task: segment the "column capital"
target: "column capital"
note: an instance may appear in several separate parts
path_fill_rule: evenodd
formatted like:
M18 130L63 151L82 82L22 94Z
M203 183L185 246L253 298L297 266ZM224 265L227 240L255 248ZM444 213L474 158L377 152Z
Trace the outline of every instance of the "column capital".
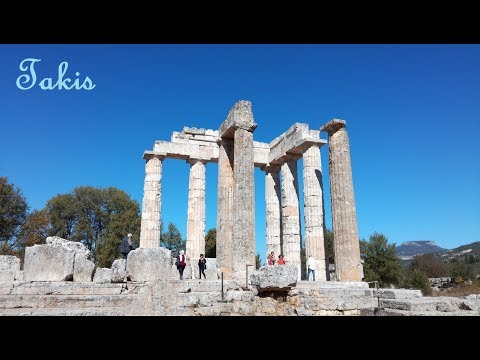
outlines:
M152 151L145 151L143 155L143 159L147 160L147 161L153 158L157 158L161 160L161 161L165 159L167 156L167 154L165 153L160 153Z
M193 158L189 158L185 161L188 163L192 165L197 164L195 163L200 162L204 165L209 162L208 160L204 159Z
M266 165L262 167L261 168L262 171L265 171L266 174L271 173L279 173L281 171L281 167L280 165L276 165L270 164L271 165Z
M332 119L332 120L325 124L320 127L320 131L324 131L328 133L330 135L334 133L343 128L346 128L346 121L341 119Z

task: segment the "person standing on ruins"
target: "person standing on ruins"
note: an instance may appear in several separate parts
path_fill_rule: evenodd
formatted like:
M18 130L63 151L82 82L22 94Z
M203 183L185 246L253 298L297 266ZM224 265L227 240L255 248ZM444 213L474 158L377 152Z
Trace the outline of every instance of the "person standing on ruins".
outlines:
M184 255L184 250L180 250L179 254L177 257L176 264L178 271L179 269L180 280L183 280L183 273L187 263L187 258L185 254Z
M199 279L202 279L202 273L205 279L206 279L205 271L206 265L206 260L204 256L204 254L200 254L200 258L198 262L199 270Z
M283 255L279 255L278 258L279 258L277 262L278 265L285 265L286 263L285 259L284 259Z
M310 254L307 261L307 270L308 268L307 276L307 281L309 281L310 277L310 273L314 274L313 275L313 281L315 281L315 260L311 254Z
M272 252L268 255L267 260L267 264L270 265L274 265L276 260L275 259L274 251L270 251Z
M123 259L127 259L128 255L130 251L135 249L135 248L132 241L132 234L130 233L128 233L128 235L122 239L121 243L119 247L119 251L120 251L123 257Z

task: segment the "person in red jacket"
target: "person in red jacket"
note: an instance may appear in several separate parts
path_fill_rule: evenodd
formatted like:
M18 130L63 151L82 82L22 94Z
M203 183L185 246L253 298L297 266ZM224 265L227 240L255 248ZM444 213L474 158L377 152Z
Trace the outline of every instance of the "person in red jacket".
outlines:
M183 280L183 273L186 266L187 260L187 258L185 254L184 255L184 250L180 250L179 254L176 261L177 269L179 270L180 280Z
M284 259L283 255L279 255L278 258L277 264L280 265L285 265L286 263L285 259Z

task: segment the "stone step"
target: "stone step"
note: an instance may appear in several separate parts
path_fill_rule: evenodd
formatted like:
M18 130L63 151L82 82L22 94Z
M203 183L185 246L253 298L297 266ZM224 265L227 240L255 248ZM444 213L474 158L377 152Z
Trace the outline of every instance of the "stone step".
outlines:
M100 307L122 307L131 305L140 295L134 294L121 294L117 295L6 295L0 296L0 313L3 309L20 308L77 308Z
M375 310L375 316L480 316L478 312L471 310L461 310L448 312L438 311L410 311L395 309L380 309Z
M123 308L101 307L93 307L89 308L22 308L0 309L0 316L121 316L128 315Z
M297 281L296 286L298 288L364 288L368 290L369 286L367 282L343 281L310 281L300 280L302 281Z
M178 307L188 307L207 306L211 306L215 303L221 300L221 294L217 293L209 292L211 293L205 292L191 292L187 293L178 293L175 297L176 301L175 306Z
M304 287L300 288L296 288L299 295L305 294L306 295L313 293L311 292L316 292L327 297L336 297L355 298L376 297L374 289L362 288L321 288L311 288Z
M429 297L422 298L402 299L380 299L380 307L384 308L411 311L419 311L421 312L428 311L453 312L466 309L467 311L472 304L468 300L455 298Z
M221 293L222 288L222 284L220 280L194 280L190 279L188 280L176 280L171 282L177 287L179 292L216 292ZM238 286L237 282L233 280L223 281L224 292L226 292L228 289L237 288Z
M14 282L8 294L13 295L111 295L120 294L127 291L129 285L125 283L104 283L82 282Z

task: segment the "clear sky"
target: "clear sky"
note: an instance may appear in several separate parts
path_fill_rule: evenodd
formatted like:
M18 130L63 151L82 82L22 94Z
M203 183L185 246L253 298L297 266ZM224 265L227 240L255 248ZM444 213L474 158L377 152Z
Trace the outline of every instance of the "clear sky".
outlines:
M346 119L350 141L354 188L360 237L367 239L375 231L385 234L391 243L419 240L434 240L439 246L450 248L480 240L480 45L406 45L402 44L340 45L239 45L159 45L24 45L2 44L0 50L0 173L21 189L32 209L40 209L55 195L69 192L78 186L117 187L127 192L142 205L144 169L143 151L152 150L155 139L170 141L172 131L181 131L184 126L217 129L235 102L241 99L252 101L254 119L258 125L253 140L269 142L297 122L307 123L313 130L334 118ZM166 159L163 168L162 218L165 225L174 222L185 238L189 166L185 161ZM79 71L80 86L87 75L96 86L91 90L42 90L38 83L45 77L58 78L58 65L64 61L69 62L65 76L75 80ZM265 222L264 173L255 169L257 251L265 258ZM216 226L217 164L207 164L207 230ZM37 82L30 90L22 90L17 87L17 78L23 74L18 66L26 58L42 59L35 66ZM326 223L331 230L330 197L328 183L328 144L321 148L324 183ZM301 161L299 167L300 190L303 190Z

